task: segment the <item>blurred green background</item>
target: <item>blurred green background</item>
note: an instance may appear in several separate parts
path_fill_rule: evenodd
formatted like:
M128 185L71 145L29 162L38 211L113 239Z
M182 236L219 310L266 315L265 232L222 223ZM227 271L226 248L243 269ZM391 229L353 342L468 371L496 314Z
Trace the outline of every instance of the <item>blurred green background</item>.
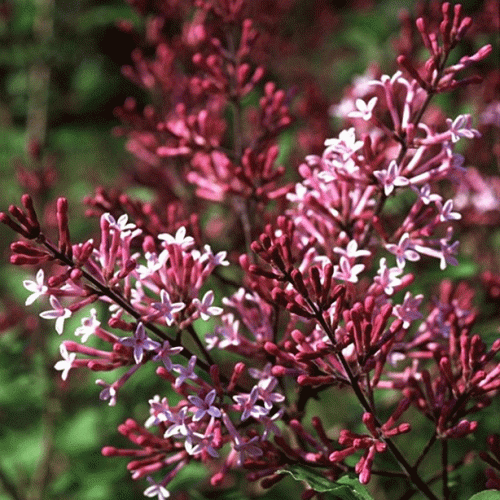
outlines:
M126 97L133 96L141 103L147 102L147 96L121 76L120 68L129 62L134 42L116 27L119 20L128 20L141 30L143 22L124 1L72 0L17 0L0 3L0 209L17 202L24 190L19 181L19 170L47 172L49 188L41 192L48 209L59 194L69 198L72 218L71 229L76 242L97 224L83 218L83 198L101 184L109 186L120 182L120 171L134 163L124 148L124 140L112 136L111 129L118 124L113 115L114 107L123 104ZM144 421L148 414L147 400L156 394L166 395L165 388L151 370L133 377L122 392L117 407L110 408L98 399L99 388L93 384L93 374L72 371L64 384L52 368L59 355L58 349L61 339L55 334L52 323L40 321L36 314L45 307L38 303L30 307L31 315L24 315L21 307L27 295L21 283L32 274L25 270L7 265L9 244L15 236L4 227L0 227L0 313L13 315L18 321L14 328L3 322L0 334L0 500L40 500L44 499L123 500L141 498L147 483L131 481L126 468L127 459L102 458L100 451L103 445L129 446L118 434L115 427L129 417ZM317 79L330 102L338 102L346 85L376 60L384 70L393 71L395 54L392 42L399 29L398 12L402 2L387 0L366 5L363 9L340 9L341 22L326 39L323 49L309 58L310 71ZM207 476L203 468L194 464L176 479L173 488L191 490L192 499L211 498L192 491L193 482L202 490ZM358 426L359 408L341 393L343 403L338 418L351 423L353 431ZM264 498L299 498L290 477ZM459 483L465 494L473 488L479 474L477 467L467 466L463 470ZM461 268L450 271L452 277L469 277L476 269L470 256ZM328 392L311 413L328 417L332 394ZM307 4L299 1L295 14L302 29L307 30ZM216 498L245 498L236 485ZM84 313L67 320L65 331L75 331ZM41 157L37 159L29 145L32 139L43 144ZM487 410L487 418L498 419L498 403ZM248 499L263 493L256 489L246 493ZM428 274L429 286L435 282L435 275ZM419 450L414 440L406 444ZM380 492L376 479L371 487ZM284 136L283 143L293 141L289 136ZM442 104L452 106L445 98Z

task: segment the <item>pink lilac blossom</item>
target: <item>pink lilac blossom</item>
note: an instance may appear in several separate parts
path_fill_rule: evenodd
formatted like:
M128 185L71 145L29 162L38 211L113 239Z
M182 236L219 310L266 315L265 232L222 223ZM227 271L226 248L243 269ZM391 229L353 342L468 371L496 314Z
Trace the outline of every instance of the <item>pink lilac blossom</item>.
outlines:
M226 413L223 413L222 418L226 427L230 434L232 439L231 443L234 450L237 454L237 464L240 465L244 462L246 458L255 458L263 455L262 449L255 444L259 442L259 437L255 436L247 440L246 440L239 434L234 425Z
M152 340L147 336L143 323L139 322L134 333L133 337L123 337L119 339L120 343L125 346L129 347L133 347L134 359L137 364L141 363L145 351L150 351L158 349L161 345L157 342Z
M377 101L377 97L372 97L367 104L363 99L356 99L355 105L357 110L349 112L347 116L350 118L360 118L366 121L370 120L372 116L373 109L375 108Z
M221 412L213 403L216 397L216 390L212 389L203 399L197 396L188 396L188 400L196 407L196 411L193 417L193 421L197 421L202 419L206 414L214 418L221 418Z
M167 371L171 371L173 369L173 365L171 360L171 356L178 354L184 349L180 346L176 347L172 347L167 339L158 350L157 354L152 358L156 361L161 361Z
M40 297L46 294L49 288L44 284L44 273L43 269L39 269L36 274L35 281L29 280L24 280L23 285L32 295L28 296L25 302L25 305L28 306L32 304Z
M400 285L401 285L402 281L399 277L403 272L400 267L394 268L388 268L386 264L386 258L380 259L379 269L377 275L374 279L375 283L379 284L387 295L391 295L394 293L394 289Z
M235 319L234 314L229 313L221 317L222 325L217 325L212 333L210 333L205 336L205 340L207 344L207 348L210 350L216 347L220 349L226 349L231 346L238 346L241 342L241 337L239 333L239 329L240 321Z
M152 478L148 476L147 479L150 484L150 486L144 490L144 496L150 498L157 497L158 500L165 500L170 497L170 493L165 487L160 484L156 483Z
M242 411L241 417L241 421L245 421L250 417L257 419L262 415L266 415L269 411L269 409L256 404L257 400L260 399L260 392L258 386L254 386L249 394L244 394L233 396L234 401L236 402L240 411Z
M111 214L107 213L103 216L108 223L111 230L115 230L120 233L122 238L132 235L136 235L140 234L140 229L138 232L136 229L136 225L128 222L128 218L127 214L122 214L116 221Z
M187 379L196 380L197 376L194 370L196 364L197 358L194 354L190 359L187 367L182 366L177 364L173 365L173 370L179 373L179 376L175 380L175 387L180 387Z
M59 361L54 365L54 369L59 370L57 371L62 371L61 376L62 380L66 380L70 369L73 367L73 363L76 357L76 353L73 352L69 354L64 343L60 344L60 353L64 359Z
M161 240L165 241L165 245L178 245L184 249L188 249L190 247L194 244L194 239L190 236L186 236L187 231L185 227L181 226L176 232L175 236L166 233L164 234L159 234L158 237Z
M345 249L340 247L333 247L333 251L350 259L355 259L359 257L368 256L372 254L369 250L358 248L358 242L355 240L350 240Z
M397 264L399 268L403 269L405 266L406 260L413 261L417 261L420 259L420 255L413 249L411 239L408 233L404 233L399 240L398 244L386 244L385 246L387 250L396 256Z
M398 167L395 161L391 161L387 168L378 171L374 171L373 174L381 184L384 190L384 194L388 196L393 192L396 187L408 186L409 181L406 177L399 175Z
M63 307L59 301L55 296L51 295L49 299L51 305L53 309L51 310L40 313L40 317L47 319L56 319L55 326L56 331L60 336L63 332L65 319L71 317L72 313L68 308Z
M406 292L404 299L402 304L398 304L394 306L394 315L403 321L403 328L408 328L411 324L414 321L422 318L423 316L418 309L424 297L421 293L414 298L410 292Z
M95 308L90 309L90 317L83 318L81 321L81 326L76 328L75 335L81 337L81 342L84 343L88 340L89 337L95 334L96 329L100 326L100 322L97 318L97 313Z
M195 432L191 432L187 437L185 443L185 448L189 455L197 455L205 452L213 458L219 458L219 454L216 450L212 445L213 439L213 434L206 435L199 433Z
M334 265L334 272L333 276L337 279L343 281L354 283L358 282L358 274L362 272L365 268L364 264L356 264L352 266L347 258L343 254L340 259L339 265Z
M157 310L159 314L165 319L167 326L171 326L175 320L173 314L180 311L187 306L182 302L178 302L172 303L169 294L166 290L162 289L160 292L161 302L156 302L151 304L153 308Z
M403 272L407 262L437 258L441 268L457 263L458 241L452 242L453 224L460 220L459 204L438 194L445 181L457 181L464 173L464 157L454 151L457 140L480 138L468 114L448 119L429 106L434 95L475 83L474 77L458 80L457 73L488 56L491 45L447 68L448 55L471 27L460 6L442 5L442 20L418 18L416 26L430 59L420 63L410 35L410 49L396 59L402 70L379 78L375 66L350 90L348 122L356 125L323 142L327 127L298 169L293 155L280 155L281 133L292 128L291 93L267 80L256 108L242 99L251 91L257 93L265 70L254 62L266 60L257 31L273 20L259 1L172 2L145 20L151 56L137 48L124 74L156 97L140 114L132 99L117 111L124 123L118 132L128 137L127 149L137 158L136 178L159 195L153 203L141 203L122 193L111 195L103 187L90 202L93 214L99 216L100 240L71 244L67 200L61 197L56 203L57 245L43 233L30 196L21 197L22 208L12 205L0 220L24 238L11 246L11 263L40 266L54 260L62 269L37 272L35 280L23 282L30 294L26 306L47 294L52 308L39 316L56 320L56 332L62 334L66 318L100 300L113 314L102 327L94 308L75 332L80 342L63 341L55 368L66 381L69 370L84 367L93 371L123 370L112 383L99 379L100 398L113 406L127 381L151 361L156 362L156 376L176 394L177 405L158 395L149 400L149 416L143 426L129 418L118 430L135 448L104 447L104 456L129 456L132 479L149 478L145 497L169 498L168 483L187 465L197 460L212 471L211 486L221 485L232 469L243 468L247 478L269 488L281 479L280 471L289 466L310 467L332 483L352 469L364 485L376 474L387 474L376 467L382 453L390 454L403 471L396 473L412 495L417 489L426 499L437 500L433 478L443 483L443 498L449 498L447 442L473 434L479 425L468 416L489 404L500 387L500 367L495 360L500 340L487 347L473 328L480 316L472 305L473 289L441 281L436 298L425 299L405 289L421 276ZM412 430L409 422L397 423L410 407L429 422L432 437L422 452L422 461L434 445L441 446L442 469L435 477L408 461L394 437ZM329 416L310 418L310 400L334 388L336 396L350 389L367 432L359 434L340 427L337 440ZM173 20L182 30L178 38L164 33ZM213 331L202 337L200 320L214 322ZM389 206L396 191L404 193L399 206ZM225 295L221 307L214 306L216 292ZM83 345L90 336L105 348ZM286 183L296 171L301 179L293 185ZM161 471L165 475L158 483L149 474ZM208 242L227 247L215 254ZM388 267L389 254L396 256L397 267ZM391 390L391 399L379 397L383 390ZM395 303L401 290L406 291L402 303ZM317 494L307 488L304 500ZM223 351L238 355L237 363Z
M214 299L214 294L211 290L206 292L201 301L197 298L193 299L193 304L198 311L202 319L205 321L209 320L211 316L214 316L222 314L223 310L221 307L212 306Z

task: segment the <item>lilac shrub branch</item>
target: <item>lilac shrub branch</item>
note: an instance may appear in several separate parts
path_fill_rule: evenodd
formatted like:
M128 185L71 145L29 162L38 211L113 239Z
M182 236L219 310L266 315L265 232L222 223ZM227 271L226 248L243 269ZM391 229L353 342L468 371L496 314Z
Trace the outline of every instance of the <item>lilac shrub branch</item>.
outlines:
M93 215L99 215L100 237L72 244L66 198L57 200L57 245L43 233L30 195L21 197L22 208L12 205L0 220L22 237L11 245L11 264L37 267L36 278L23 283L29 293L26 306L46 298L52 308L39 316L54 321L57 334L65 334L65 321L79 310L91 309L75 332L79 341L63 340L55 368L65 381L73 369L86 368L95 372L125 370L112 384L99 379L100 397L114 407L129 378L152 362L169 395L176 392L178 403L172 406L171 396L150 395L148 419L142 424L128 418L117 430L135 446L130 449L105 446L104 456L128 457L132 480L147 479L146 497L168 498L168 485L190 462L202 462L212 473L210 485L219 487L232 470L245 469L247 479L270 489L284 477L280 472L290 466L311 467L332 483L348 471L354 471L363 485L375 474L406 479L408 494L416 490L430 500L439 498L430 484L442 480L442 496L448 499L449 440L465 439L481 425L469 418L490 403L500 387L499 339L489 347L473 331L478 315L472 304L472 293L442 281L437 299L428 302L408 289L419 275L408 271L408 261L417 269L420 261L436 258L441 270L458 263L454 227L462 217L453 200L438 192L441 181L463 177L463 158L454 151L457 141L481 137L468 114L444 119L436 126L425 117L434 95L478 83L478 77L458 78L457 73L482 61L492 52L489 45L447 67L447 59L471 27L471 19L462 15L461 7L442 4L438 25L422 17L415 23L430 57L423 65L403 54L397 60L403 72L371 78L361 98L357 96L344 117L347 128L325 142L322 154L309 154L298 168L300 178L294 186L283 181L284 167L277 167L279 134L293 123L287 93L268 80L256 109L249 110L243 100L266 76L258 43L258 27L266 23L245 1L194 1L173 6L167 1L162 12L147 20L148 36L156 51L149 59L139 47L124 74L156 97L141 115L130 99L117 111L124 123L118 132L127 136L127 147L137 160L137 177L158 194L158 206L101 190L87 200ZM311 398L336 388L349 389L359 404L364 433L342 428L336 440L329 434L330 423L309 414ZM432 423L433 433L412 466L397 442L399 436L413 431L408 411L410 406ZM442 469L433 477L418 469L439 441ZM180 39L170 39L160 28L169 16L184 27ZM397 402L385 418L376 395L390 390ZM500 471L497 441L490 437L491 452L480 457ZM395 215L386 209L389 200L404 195L410 202ZM92 305L104 302L110 315L105 329ZM238 356L225 375L217 363L227 352ZM211 220L210 207L224 208L227 220ZM209 243L221 236L227 248L215 253ZM215 279L227 286L227 297L209 287ZM209 321L211 331L202 339L196 324ZM495 471L488 469L489 484L499 484ZM379 465L390 454L395 470ZM229 279L219 271L226 265L234 272ZM312 498L316 493L309 487L301 497ZM85 344L92 336L99 348ZM184 64L172 63L178 55Z

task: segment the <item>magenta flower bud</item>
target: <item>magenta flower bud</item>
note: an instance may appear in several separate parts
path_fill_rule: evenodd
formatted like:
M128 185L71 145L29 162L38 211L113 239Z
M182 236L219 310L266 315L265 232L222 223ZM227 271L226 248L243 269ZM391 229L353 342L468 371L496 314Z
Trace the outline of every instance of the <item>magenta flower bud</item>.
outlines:
M375 425L375 419L372 413L365 412L362 418L363 422L367 428L374 437L378 437L379 433Z
M288 372L288 369L285 367L281 365L274 365L272 368L272 374L277 377L281 377L285 376Z
M445 436L449 438L456 438L454 439L462 438L474 432L477 428L478 422L474 421L470 422L466 420L462 420L456 425L445 432Z
M358 451L358 448L352 446L339 451L336 451L330 454L329 457L330 462L339 462L343 460L347 457L353 454L357 451Z

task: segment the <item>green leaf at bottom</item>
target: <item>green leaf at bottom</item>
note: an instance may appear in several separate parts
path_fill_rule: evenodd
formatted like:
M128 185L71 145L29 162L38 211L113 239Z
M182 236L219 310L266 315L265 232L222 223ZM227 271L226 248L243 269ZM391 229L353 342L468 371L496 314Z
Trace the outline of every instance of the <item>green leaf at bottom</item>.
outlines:
M480 492L472 496L469 500L500 500L500 491L496 490L486 490L481 492Z
M280 470L279 473L284 474L290 474L295 480L306 482L311 489L323 493L328 492L332 494L332 498L342 500L373 500L373 498L355 476L345 475L335 482L330 481L313 468L299 465L292 465L284 469Z

